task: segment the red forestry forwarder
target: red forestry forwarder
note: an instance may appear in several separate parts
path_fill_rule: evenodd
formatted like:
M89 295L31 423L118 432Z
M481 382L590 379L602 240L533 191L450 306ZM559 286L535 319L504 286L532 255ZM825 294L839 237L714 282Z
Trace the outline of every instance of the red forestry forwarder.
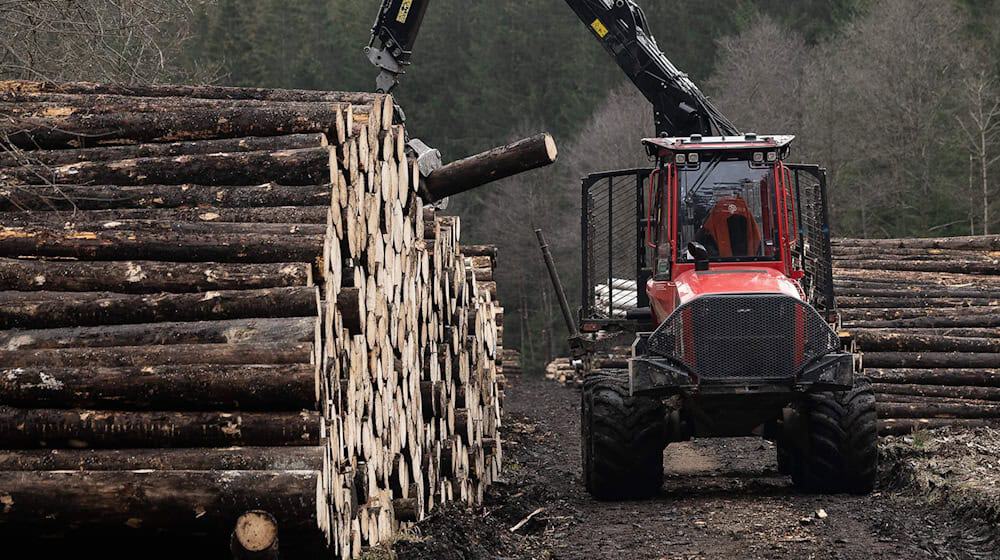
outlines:
M630 0L565 0L654 107L657 137L641 141L656 167L593 174L582 180L582 305L578 330L540 233L539 237L585 377L582 399L583 476L589 493L602 500L655 496L663 482L663 450L668 443L703 437L759 436L777 443L779 469L808 491L867 493L873 489L877 468L875 397L868 382L858 376L860 361L853 353L851 340L838 337L839 322L833 291L825 170L817 166L786 163L793 136L742 134L659 49L640 7ZM368 51L371 60L383 69L378 88L389 91L405 67L429 0L384 0ZM622 363L608 357L608 350L624 343L633 347L626 369L601 367Z

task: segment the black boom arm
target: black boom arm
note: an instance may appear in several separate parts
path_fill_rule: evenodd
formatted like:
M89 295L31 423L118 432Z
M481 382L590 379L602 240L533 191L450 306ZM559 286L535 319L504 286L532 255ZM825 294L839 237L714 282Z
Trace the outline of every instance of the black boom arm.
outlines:
M405 66L409 65L412 51L430 0L383 0L378 16L372 28L371 40L365 52L372 63L382 70L377 79L377 92L388 93L398 84L399 76L405 73Z
M654 118L658 135L681 136L700 134L705 136L738 134L736 127L723 115L714 106L688 77L674 66L659 47L650 32L642 9L631 0L565 0L569 6L600 41L619 66L654 107Z

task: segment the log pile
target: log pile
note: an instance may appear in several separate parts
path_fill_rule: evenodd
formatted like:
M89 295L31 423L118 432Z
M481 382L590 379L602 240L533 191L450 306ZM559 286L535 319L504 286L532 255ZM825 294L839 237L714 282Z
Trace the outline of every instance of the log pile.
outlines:
M881 434L905 434L915 429L954 425L974 426L1000 421L1000 236L980 236L927 239L834 239L834 279L844 329L852 333L863 356L866 376L873 382L877 395Z
M578 381L578 373L572 364L571 358L561 357L553 360L546 365L545 370L545 377L558 383L565 385L575 385Z
M405 148L405 130L393 122L394 105L390 96L358 93L177 86L126 87L79 83L0 82L0 476L0 529L45 534L80 528L158 533L219 535L225 547L278 546L245 538L247 527L276 523L282 547L321 548L333 555L352 559L448 500L478 502L501 468L502 309L496 300L495 247L460 246L460 220L424 209L418 167ZM482 166L466 164L447 175L449 193L460 190L462 173L483 176ZM521 167L505 163L504 174L541 164L538 154ZM555 157L548 135L537 147Z

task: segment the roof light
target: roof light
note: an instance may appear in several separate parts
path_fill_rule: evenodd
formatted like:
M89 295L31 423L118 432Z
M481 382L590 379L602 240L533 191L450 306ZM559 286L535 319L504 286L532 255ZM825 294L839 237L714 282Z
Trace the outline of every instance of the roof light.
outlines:
M762 152L754 152L753 155L753 162L756 163L763 163L764 161L764 153Z
M688 155L688 163L696 165L700 162L700 158L698 153L691 153L689 154Z
M746 141L756 141L758 137L756 133L746 133L744 137Z
M682 153L679 153L675 155L675 163L681 165L685 164L687 160L686 155Z
M700 134L694 134L690 136L690 142L693 143L698 143L702 141L704 137Z
M777 159L777 152L773 151L767 152L766 159L769 162L775 162Z

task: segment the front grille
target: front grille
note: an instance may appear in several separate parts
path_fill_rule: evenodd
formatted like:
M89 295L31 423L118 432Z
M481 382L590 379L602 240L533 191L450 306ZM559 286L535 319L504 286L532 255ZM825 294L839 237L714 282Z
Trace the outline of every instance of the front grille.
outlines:
M785 380L795 377L805 365L817 358L840 349L838 336L814 309L796 298L778 294L724 294L699 297L677 308L648 339L648 351L676 362L702 381L743 381Z

